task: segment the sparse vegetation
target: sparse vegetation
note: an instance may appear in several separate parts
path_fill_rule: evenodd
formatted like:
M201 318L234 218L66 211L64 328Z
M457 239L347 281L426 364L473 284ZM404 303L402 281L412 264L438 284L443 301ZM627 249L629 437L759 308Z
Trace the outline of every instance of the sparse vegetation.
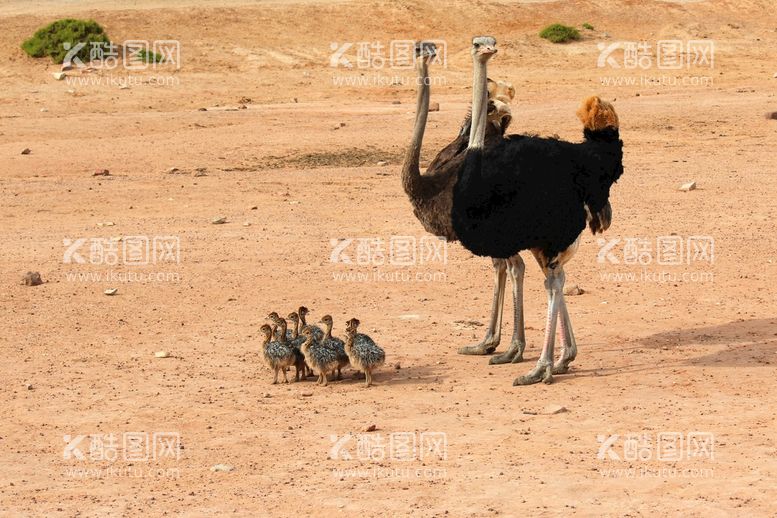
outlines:
M580 39L580 34L578 30L572 27L556 23L545 27L539 34L539 36L554 43L562 43Z
M146 63L160 63L164 61L164 57L160 54L154 52L147 49L142 49L137 52L136 57L137 59Z
M592 31L595 30L593 26L590 23L586 22L587 23L583 23L582 26L584 29Z
M36 58L50 56L55 63L62 63L69 51L81 43L85 43L82 47L73 57L77 57L85 61L89 60L90 51L94 43L107 44L109 40L103 29L99 24L92 20L60 19L40 29L30 38L22 43L22 49L29 55Z

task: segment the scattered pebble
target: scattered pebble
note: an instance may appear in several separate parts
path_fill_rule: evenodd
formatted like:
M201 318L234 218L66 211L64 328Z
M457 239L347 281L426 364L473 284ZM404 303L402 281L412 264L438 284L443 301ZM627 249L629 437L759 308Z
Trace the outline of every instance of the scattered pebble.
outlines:
M549 405L543 409L542 413L546 415L552 415L566 412L568 411L565 406L555 405Z
M250 209L251 210L257 210L258 208L258 206L254 205L255 206L251 206Z
M21 152L22 155L29 155L31 153L31 149L29 148L24 148Z
M379 166L386 166L387 164L387 162L385 161L378 161L376 165Z
M435 112L440 111L440 106L438 102L434 102L430 103L428 110L430 112Z
M154 353L154 356L157 358L167 358L170 356L168 351L158 351Z
M251 222L246 221L246 222L243 223L244 228L245 227L247 227L251 226Z
M342 127L345 127L346 125L345 123L341 122L332 127L333 130L338 130Z
M400 370L401 368L401 367L400 363L395 363L394 365L394 369L396 370Z
M777 111L773 112L771 112L766 114L766 118L768 119L777 120Z
M227 464L216 464L209 469L213 472L231 472L235 470L234 466Z
M107 169L99 169L95 171L94 171L92 176L109 176L111 175L109 170Z
M576 284L573 284L564 289L564 295L569 296L574 296L581 295L586 292Z
M179 169L176 167L171 167L164 172L167 174L173 174L179 172Z
M55 72L52 74L55 79L59 81L64 79L66 76L67 75L63 72Z
M119 86L119 89L126 90L126 89L130 89L130 86L125 83Z
M392 104L397 105L401 104L401 101L397 100L393 100L392 103Z
M304 397L309 397L313 396L313 393L308 391L300 393L302 394L300 395Z
M681 191L688 192L696 189L696 181L692 181L681 185L679 189Z
M33 390L33 388L34 388L32 384L26 384L26 389L29 390Z
M776 71L773 75L773 78L777 78L777 73Z
M118 288L110 288L105 290L104 289L104 294L108 296L112 296L118 293Z
M99 227L106 227L115 226L115 223L110 221L106 221L108 222L98 222L97 225Z
M48 109L44 107L42 107L41 109L40 107L40 112L44 113L49 111L48 110Z
M213 224L224 224L227 222L227 218L225 217L216 217L210 222Z
M265 398L270 398L273 396L269 393L264 393L263 396Z
M193 174L194 177L200 177L207 176L207 169L203 167L199 167L201 168L197 168Z
M207 108L203 107L199 108L198 107L198 111L204 112L207 111Z
M28 271L23 277L22 284L28 286L35 286L43 284L41 276L39 272Z
M377 430L377 428L375 424L371 424L365 428L365 431L368 432L372 432L376 430Z

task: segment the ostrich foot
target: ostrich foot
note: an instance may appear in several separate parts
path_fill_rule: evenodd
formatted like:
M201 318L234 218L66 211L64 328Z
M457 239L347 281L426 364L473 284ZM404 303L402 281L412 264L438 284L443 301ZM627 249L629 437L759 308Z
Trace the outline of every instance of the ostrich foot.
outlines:
M458 354L467 355L488 355L493 353L499 345L499 341L487 338L480 343L475 345L462 347L457 350Z
M515 363L519 363L523 361L523 354L525 347L525 342L513 341L510 345L509 349L503 353L490 357L489 364L493 365L498 364Z
M527 374L514 379L513 386L519 386L535 384L541 381L547 384L551 384L553 380L552 373L553 368L552 364L545 364L541 362L538 362L537 366Z
M555 363L552 370L552 374L565 374L569 371L569 367L574 358L568 359L562 359Z

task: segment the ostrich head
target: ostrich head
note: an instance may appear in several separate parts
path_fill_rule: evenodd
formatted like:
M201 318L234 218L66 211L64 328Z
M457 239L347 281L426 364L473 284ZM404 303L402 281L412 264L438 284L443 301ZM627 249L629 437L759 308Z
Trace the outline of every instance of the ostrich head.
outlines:
M260 331L264 337L265 341L269 341L272 335L272 329L269 325L265 324L260 327Z
M471 53L473 58L485 64L497 51L496 46L496 41L493 37L487 36L481 36L473 38Z
M296 312L292 312L287 316L287 320L288 320L296 324L299 322L299 317L297 313Z
M269 320L277 324L280 320L280 318L277 312L272 312L267 316L267 320Z
M300 330L300 334L304 336L306 339L310 339L313 335L313 329L309 326L305 326Z
M437 52L435 44L431 42L422 41L420 42L416 42L415 49L416 63L428 65L436 56Z
M331 316L332 315L324 315L319 322L331 327L333 324L333 320Z
M591 96L585 100L577 111L577 115L587 130L596 131L601 131L607 129L617 130L619 127L619 119L612 104L602 100L596 96Z
M360 322L357 318L353 318L346 322L346 333L352 335L356 333Z

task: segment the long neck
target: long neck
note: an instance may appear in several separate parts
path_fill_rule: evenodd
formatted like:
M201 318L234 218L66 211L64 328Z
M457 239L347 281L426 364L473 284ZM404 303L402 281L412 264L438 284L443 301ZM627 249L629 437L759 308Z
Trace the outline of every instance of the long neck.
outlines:
M297 339L299 335L299 319L298 319L294 321L294 326L292 329L292 339Z
M471 149L475 148L482 149L484 145L486 131L487 117L487 67L486 62L482 62L478 59L474 57L473 89L472 116L470 138L468 148Z
M420 191L422 179L419 168L421 148L428 116L429 98L428 64L422 59L420 59L418 69L418 86L415 123L412 138L406 153L402 171L402 182L405 192L410 196L417 195Z
M305 312L301 311L298 313L299 317L301 326L303 327L307 325L306 322L306 316Z
M268 334L267 336L266 334L261 347L262 352L263 351L266 351L268 346L271 339L271 336Z
M300 350L304 352L308 352L313 340L313 336L307 336L304 342L300 347Z
M325 340L327 340L331 339L332 323L325 323Z
M348 351L352 349L355 335L355 332L350 331L346 333L346 336L344 344L344 348L347 352Z
M287 325L284 319L279 322L280 329L279 336L279 341L282 343L286 343L287 339L286 337Z

